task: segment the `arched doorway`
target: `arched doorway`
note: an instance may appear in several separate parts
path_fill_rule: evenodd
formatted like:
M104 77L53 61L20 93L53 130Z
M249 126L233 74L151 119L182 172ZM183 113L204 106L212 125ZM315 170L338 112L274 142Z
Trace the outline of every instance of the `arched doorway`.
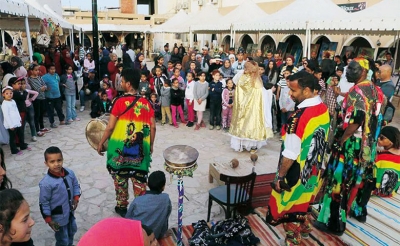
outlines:
M111 33L103 33L103 36L101 40L103 45L107 47L114 46L116 46L119 42L117 35L113 34L115 33L109 32Z
M85 34L83 34L83 43L84 47L92 47L92 42L90 38Z
M230 47L231 40L231 36L230 35L226 35L228 36L225 36L221 44L221 46L224 50L225 52L229 52L228 51Z
M301 57L303 52L303 48L302 43L299 37L295 35L292 35L288 37L285 42L287 44L286 55L288 55L289 54L293 56L294 56L295 61L294 62L295 66L301 59ZM285 57L282 58L286 58L286 56Z
M126 36L125 37L125 42L128 47L132 47L134 49L143 49L143 45L145 37L144 36L142 33L131 33Z
M12 45L13 43L13 41L10 35L6 32L4 32L5 42L6 45ZM3 52L3 43L1 37L0 40L0 52Z
M267 35L262 39L261 45L262 55L263 53L265 57L268 51L274 52L276 48L275 42L271 36Z
M375 48L374 50L368 40L362 37L356 37L350 44L350 46L353 47L355 57L361 56L366 57L368 57L374 59L374 54Z
M248 36L247 34L243 36L242 39L240 46L241 47L242 47L246 52L249 44L254 44L253 40L252 39L249 35ZM248 53L250 53L249 51Z
M350 46L357 47L359 47L372 48L372 47L368 40L362 37L358 37L354 39L350 44Z

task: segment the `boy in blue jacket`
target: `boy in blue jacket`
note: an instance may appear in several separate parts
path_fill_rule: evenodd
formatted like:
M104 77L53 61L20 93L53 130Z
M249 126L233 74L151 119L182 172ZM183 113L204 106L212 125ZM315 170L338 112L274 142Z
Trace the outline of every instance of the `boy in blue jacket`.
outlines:
M80 186L76 177L73 171L63 167L63 156L61 150L57 147L54 146L47 148L44 154L46 166L49 168L47 173L43 179L39 183L40 192L39 199L40 210L45 221L55 232L56 244L58 246L72 246L74 236L77 231L77 227L74 215L74 212L77 207L81 193Z
M213 70L212 73L213 81L209 83L209 87L210 109L210 124L209 129L212 130L214 129L214 126L216 126L216 129L219 130L221 129L221 120L222 102L222 98L223 84L219 81L220 79L220 74L219 70Z

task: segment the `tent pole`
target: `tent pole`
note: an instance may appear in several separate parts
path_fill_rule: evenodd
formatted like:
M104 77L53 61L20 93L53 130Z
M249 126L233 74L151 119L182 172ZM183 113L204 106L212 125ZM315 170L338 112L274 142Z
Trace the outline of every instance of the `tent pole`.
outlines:
M232 47L233 33L233 26L231 23L230 30L230 47Z
M74 51L74 25L73 25L71 30L72 32L71 39L72 43L71 41L71 48L70 46L71 51L75 52Z
M193 35L192 30L189 26L189 47L193 48Z
M160 51L164 50L163 49L164 44L165 46L165 32L163 32L162 40L163 40L162 46L160 47Z
M32 58L33 52L31 38L30 32L29 23L28 17L25 17L25 26L27 38L28 43L29 59L32 64L33 60Z
M305 43L303 47L303 56L304 58L307 54L308 38L308 21L306 24L305 39Z
M1 34L2 44L2 53L5 54L5 46L6 48L5 43L5 34L4 30L1 30Z
M79 32L79 42L82 46L82 29L80 29Z
M233 29L233 36L232 43L232 47L235 48L235 43L236 35L236 31L237 30Z
M310 29L308 30L309 34L308 39L307 54L307 59L310 59L311 47L311 39L312 41L311 35L312 33Z
M397 31L396 38L397 36L397 41L395 38L396 46L394 60L394 68L395 70L396 66L398 51L399 41L398 42L399 36L399 31ZM391 72L394 73L394 71Z
M146 32L144 32L144 40L145 38L144 43L144 51L143 49L144 54L144 58L146 61L147 55L147 41L148 41Z
M82 40L81 44L84 48L85 47L84 43L85 39L84 41L85 37L84 39L84 33L83 29L81 29L82 35ZM85 51L86 53L86 50Z

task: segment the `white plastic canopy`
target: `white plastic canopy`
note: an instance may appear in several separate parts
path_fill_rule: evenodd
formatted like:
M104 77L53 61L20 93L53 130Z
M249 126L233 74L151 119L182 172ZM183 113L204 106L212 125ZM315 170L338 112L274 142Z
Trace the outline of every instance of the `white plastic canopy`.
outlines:
M177 26L178 27L179 27L184 23L188 22L190 17L189 16L182 8L181 10L180 10L173 16L164 23L160 25L153 27L155 28L150 29L150 32L155 33L176 33Z
M350 14L345 11L330 0L297 0L271 15L257 19L259 20L245 22L234 24L233 28L237 31L269 31L274 30L278 31L283 30L306 30L308 22L316 20L335 19L349 19Z
M0 13L11 14L9 15L20 16L28 16L28 10L27 6L24 2L23 0L2 0L0 6Z
M310 22L310 28L313 30L348 30L355 31L353 30L364 31L400 31L400 19L399 15L400 11L400 0L382 0L382 1L364 10L350 14L347 18L326 18L322 20L316 20Z
M99 24L98 26L98 30L104 32L108 31L111 32L145 32L150 29L150 25L126 25L108 24ZM87 32L87 31L91 32L92 30L92 24L80 24L75 26L78 28L82 28L82 31Z
M260 19L269 15L261 9L253 0L245 0L233 10L226 15L222 17L216 22L209 21L191 26L191 30L194 32L198 32L221 31L230 31L232 24L241 23L247 21L251 18L252 19Z

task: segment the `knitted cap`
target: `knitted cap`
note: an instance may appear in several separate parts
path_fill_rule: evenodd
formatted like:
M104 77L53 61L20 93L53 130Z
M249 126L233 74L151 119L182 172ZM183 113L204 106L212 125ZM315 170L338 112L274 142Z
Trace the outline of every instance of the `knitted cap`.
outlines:
M107 218L97 223L85 233L79 242L77 246L108 246L112 245L125 246L140 245L144 245L143 238L141 222L140 221L132 220L121 218Z
M395 127L391 126L387 126L383 128L382 129L380 134L387 138L388 139L393 143L397 142L396 141L396 136L398 136L399 130Z

